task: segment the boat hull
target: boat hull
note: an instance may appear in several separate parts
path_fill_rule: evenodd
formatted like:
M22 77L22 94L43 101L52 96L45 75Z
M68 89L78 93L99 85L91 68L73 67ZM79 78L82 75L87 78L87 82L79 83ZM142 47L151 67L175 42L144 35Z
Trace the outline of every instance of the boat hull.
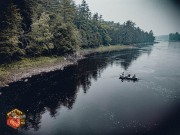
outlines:
M137 77L135 78L125 76L124 78L124 76L120 76L120 79L124 80L128 80L137 81L139 79Z

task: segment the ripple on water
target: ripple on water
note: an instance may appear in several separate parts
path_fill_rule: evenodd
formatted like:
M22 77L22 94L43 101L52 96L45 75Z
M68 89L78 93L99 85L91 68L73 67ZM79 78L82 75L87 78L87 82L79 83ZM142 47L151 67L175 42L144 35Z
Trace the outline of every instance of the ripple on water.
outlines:
M142 86L147 88L147 90L152 90L156 96L164 97L163 98L165 102L166 102L170 100L174 100L178 97L175 95L175 93L173 89L171 89L164 87L163 86L158 84L158 83L151 81L147 82L144 82L140 84Z

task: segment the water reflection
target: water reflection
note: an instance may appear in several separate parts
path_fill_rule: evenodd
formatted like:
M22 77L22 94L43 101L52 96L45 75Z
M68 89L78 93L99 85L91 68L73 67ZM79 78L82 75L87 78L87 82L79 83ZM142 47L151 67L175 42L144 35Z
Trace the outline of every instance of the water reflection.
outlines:
M180 45L179 47L180 43L180 42L168 42L168 49L174 48L173 49L175 50L176 48L179 52Z
M70 66L66 68L62 71L57 71L49 73L36 76L29 78L29 82L18 82L11 84L8 88L4 88L0 90L3 93L0 97L0 108L1 112L0 117L0 131L3 135L10 134L19 134L18 132L6 126L6 113L15 108L19 109L26 113L27 117L26 125L23 128L26 130L32 129L37 130L41 127L40 126L42 114L44 114L47 109L50 113L51 117L55 117L60 114L56 111L63 106L69 109L72 109L76 99L78 91L81 86L86 94L91 85L92 79L96 81L100 77L102 72L106 69L108 65L111 65L115 63L118 64L126 70L128 69L132 62L138 58L141 54L145 53L150 54L151 50L151 46L149 46L145 49L132 49L124 50L120 52L114 52L99 54L93 54L89 56L89 58L82 60L76 65Z
M115 59L116 61L120 61L121 67L125 70L127 70L132 63L134 61L143 54L146 53L149 57L150 53L151 55L152 49L153 44L148 44L150 45L146 45L146 47L142 46L143 45L139 46L136 46L137 48L125 50L122 50L120 54L118 54L120 53L116 54L116 58Z

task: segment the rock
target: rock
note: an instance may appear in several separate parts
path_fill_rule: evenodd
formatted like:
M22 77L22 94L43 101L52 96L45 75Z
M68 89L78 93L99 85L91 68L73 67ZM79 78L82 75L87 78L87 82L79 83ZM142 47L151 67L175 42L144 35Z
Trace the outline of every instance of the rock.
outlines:
M28 82L28 79L25 79L24 82Z
M5 84L5 87L9 87L9 85Z

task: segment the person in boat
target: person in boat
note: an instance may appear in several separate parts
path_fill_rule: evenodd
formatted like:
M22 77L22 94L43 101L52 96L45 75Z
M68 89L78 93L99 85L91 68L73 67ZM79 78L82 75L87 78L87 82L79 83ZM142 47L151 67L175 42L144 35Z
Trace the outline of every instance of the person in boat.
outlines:
M124 77L124 72L120 75L123 77Z
M124 72L123 71L122 76L124 76Z
M135 73L132 78L135 79L136 77Z
M128 73L128 77L131 77L130 73L129 75Z

